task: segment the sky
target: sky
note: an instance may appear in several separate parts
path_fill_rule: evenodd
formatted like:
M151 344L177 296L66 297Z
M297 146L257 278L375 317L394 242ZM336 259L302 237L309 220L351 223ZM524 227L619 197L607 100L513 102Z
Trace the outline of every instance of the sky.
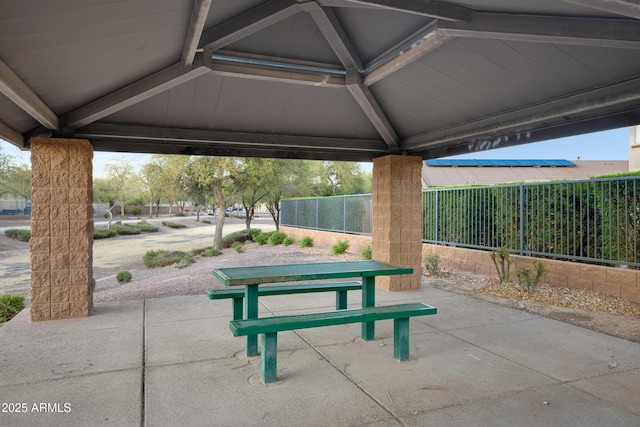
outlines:
M513 147L489 150L450 157L448 158L467 159L554 159L575 160L579 159L584 160L629 160L629 127L612 130L534 143L525 144ZM123 158L129 160L137 169L149 160L150 155L141 154L94 152L94 177L106 177L105 165L110 162L116 162ZM11 144L0 139L1 152L13 156L18 163L30 164L30 153L26 151L21 151ZM372 171L372 163L361 163L363 170Z

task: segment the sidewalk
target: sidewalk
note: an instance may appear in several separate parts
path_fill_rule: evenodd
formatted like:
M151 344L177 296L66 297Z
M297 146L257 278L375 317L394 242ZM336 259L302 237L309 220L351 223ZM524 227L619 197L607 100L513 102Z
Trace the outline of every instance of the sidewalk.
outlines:
M228 328L231 312L230 301L209 301L205 295L98 304L91 317L31 324L26 310L0 329L0 424L4 426L140 426L366 426L640 426L640 345L521 311L503 307L458 294L425 286L419 291L391 293L376 291L377 304L421 301L438 307L439 314L411 319L411 360L400 364L393 359L393 322L376 322L376 341L362 342L358 324L279 333L278 382L265 386L259 381L259 358L244 357L244 339L233 337ZM262 298L261 315L328 310L335 304L333 293ZM359 291L349 294L350 305L359 306Z

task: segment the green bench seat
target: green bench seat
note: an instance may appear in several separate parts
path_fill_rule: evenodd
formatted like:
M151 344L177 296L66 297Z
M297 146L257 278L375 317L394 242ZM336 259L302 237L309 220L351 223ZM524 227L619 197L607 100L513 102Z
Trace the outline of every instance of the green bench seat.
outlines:
M258 287L258 296L265 296L282 295L302 293L329 292L336 291L336 310L347 309L347 291L354 290L362 290L362 283L359 281L349 281L347 282L335 282L286 285L266 286ZM244 287L231 288L211 290L207 291L209 299L213 300L220 299L233 299L232 303L234 320L242 319L243 315L243 300L245 295L245 291Z
M431 315L437 313L437 308L421 303L402 304L355 309L350 309L327 312L269 317L256 319L239 319L230 321L230 328L234 336L264 334L261 343L261 378L264 383L276 382L277 350L277 332L326 326L394 319L394 358L399 361L406 361L409 357L409 318L415 316Z

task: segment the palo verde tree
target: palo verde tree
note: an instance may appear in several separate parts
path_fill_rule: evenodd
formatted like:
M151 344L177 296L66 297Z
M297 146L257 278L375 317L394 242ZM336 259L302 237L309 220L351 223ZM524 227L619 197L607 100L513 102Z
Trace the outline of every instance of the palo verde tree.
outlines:
M24 164L20 165L16 164L13 157L0 151L0 197L7 196L19 199L28 200L31 196L31 171L28 165Z
M292 197L310 194L313 183L314 176L311 172L311 162L299 160L281 159L273 159L264 170L264 180L268 185L270 190L265 200L268 209L274 221L276 227L279 231L281 206L280 202L283 198Z
M246 213L245 222L248 231L251 226L251 222L254 216L257 205L269 195L272 179L269 175L273 168L272 165L273 159L249 158L244 158L239 161L239 168L234 185Z
M134 202L141 199L142 187L132 164L129 160L122 158L105 164L105 170L107 174L107 178L110 182L110 188L112 193L108 199L113 200L115 206L120 206L120 217L123 218L124 216L125 205L130 202Z

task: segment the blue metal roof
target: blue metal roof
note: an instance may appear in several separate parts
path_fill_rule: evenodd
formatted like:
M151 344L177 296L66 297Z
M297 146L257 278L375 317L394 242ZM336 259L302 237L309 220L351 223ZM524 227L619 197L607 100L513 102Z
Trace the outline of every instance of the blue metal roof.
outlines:
M573 167L577 166L573 162L566 160L547 160L543 159L511 160L468 159L432 159L425 162L428 166L435 167Z

